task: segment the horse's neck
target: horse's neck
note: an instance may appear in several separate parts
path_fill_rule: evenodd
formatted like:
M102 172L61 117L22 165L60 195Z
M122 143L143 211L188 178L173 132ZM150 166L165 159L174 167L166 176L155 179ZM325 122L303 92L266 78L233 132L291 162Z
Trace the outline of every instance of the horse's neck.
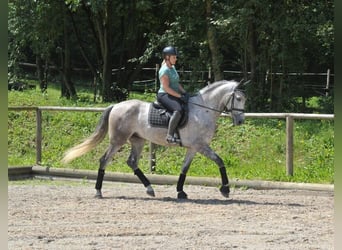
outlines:
M215 109L219 110L223 110L223 109L226 104L228 98L234 90L234 86L230 84L224 84L224 83L216 86L212 86L212 88L205 89L201 94L202 94L203 101L209 106Z

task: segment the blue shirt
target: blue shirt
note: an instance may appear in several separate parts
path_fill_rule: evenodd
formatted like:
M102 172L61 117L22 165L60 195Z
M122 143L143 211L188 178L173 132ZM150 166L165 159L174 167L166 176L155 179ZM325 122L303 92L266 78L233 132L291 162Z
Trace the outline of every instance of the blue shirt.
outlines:
M169 86L174 90L179 93L179 76L176 70L175 66L173 66L170 68L165 64L160 68L159 73L159 80L160 80L162 76L166 74L168 76L169 80ZM166 93L166 91L164 89L162 84L160 84L160 88L158 92L159 93Z

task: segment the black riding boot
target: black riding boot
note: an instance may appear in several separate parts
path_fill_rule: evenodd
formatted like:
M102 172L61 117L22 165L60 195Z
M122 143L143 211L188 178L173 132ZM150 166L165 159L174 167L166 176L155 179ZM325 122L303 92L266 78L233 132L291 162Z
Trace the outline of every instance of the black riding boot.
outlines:
M174 111L171 117L169 122L168 131L166 139L167 142L173 144L178 144L180 143L180 139L174 137L174 134L179 122L181 118L181 113L178 111Z

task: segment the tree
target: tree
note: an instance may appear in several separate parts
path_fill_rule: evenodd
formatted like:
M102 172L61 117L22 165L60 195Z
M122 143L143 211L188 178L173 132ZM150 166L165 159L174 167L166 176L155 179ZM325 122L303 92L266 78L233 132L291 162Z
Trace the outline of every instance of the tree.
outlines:
M216 37L216 32L215 28L212 23L212 0L206 0L206 9L207 29L207 38L210 52L211 56L211 63L213 70L214 76L214 80L216 81L223 80L223 73L221 68L222 62L222 56L220 53Z
M140 1L113 1L115 0L99 1L94 0L90 1L69 1L71 9L78 15L86 15L87 19L88 29L92 35L93 47L89 49L96 47L98 64L95 66L100 73L101 90L100 91L104 102L113 101L120 101L128 97L123 93L125 89L129 89L129 84L137 74L142 65L135 63L137 56L143 52L145 42L142 38L142 33L139 29L141 21L136 19L136 11L140 8L145 9L136 3ZM113 83L112 74L113 67L122 68L119 72L118 80L116 85ZM83 49L83 56L94 73L94 68L86 57ZM77 29L77 24L74 24L76 31ZM130 66L135 64L135 67ZM141 40L144 42L139 42ZM82 49L83 47L80 43Z
M71 21L68 14L68 7L63 3L62 2L63 12L63 42L64 46L63 49L58 50L61 58L61 68L60 72L63 77L63 80L61 88L61 93L63 97L76 99L77 95L76 90L74 84L71 79L71 49L72 51L71 36L72 32L71 25Z
M251 111L285 111L293 109L289 100L298 96L304 99L309 95L303 83L290 76L289 72L315 72L333 70L334 52L333 1L281 1L271 2L267 0L228 1L216 0L161 1L151 0L100 0L28 1L18 0L9 2L9 59L10 74L18 74L16 64L24 57L32 61L36 56L40 80L46 78L46 65L51 64L57 65L63 77L62 95L68 98L76 95L73 85L71 68L75 65L83 67L88 66L93 75L95 97L98 82L103 101L120 101L126 98L132 82L141 76L141 69L146 65L154 65L161 62L161 51L164 46L171 45L176 46L180 54L177 69L190 69L193 73L189 78L194 90L203 86L197 82L203 78L199 72L209 68L213 69L215 81L226 77L239 80L243 78L251 80L251 84L245 87L248 97L247 108ZM227 76L223 69L244 71L242 75ZM182 72L181 79L187 78Z
M288 1L276 2L248 0L249 1L230 1L229 4L217 3L220 7L213 18L219 34L217 38L220 45L230 43L234 51L239 53L232 59L235 65L239 65L245 71L244 76L249 78L251 82L247 89L249 100L247 104L248 109L258 111L283 111L289 108L289 99L297 95L303 87L299 81L296 85L289 76L288 72L310 72L325 71L333 66L332 48L333 40L332 36L333 32L332 22L333 12L333 1L318 1L300 2ZM232 57L234 54L229 53Z
M70 97L76 97L76 91L70 79L71 57L70 50L71 50L69 25L65 13L65 3L56 1L26 1L18 0L9 2L9 45L10 61L16 61L22 57L22 53L29 55L26 51L31 51L35 59L37 70L37 76L40 83L40 87L43 92L47 89L47 77L49 65L53 64L59 70L63 77L61 96ZM57 51L64 52L61 55L63 59L62 63L55 59L59 54L56 55L56 48L64 48Z

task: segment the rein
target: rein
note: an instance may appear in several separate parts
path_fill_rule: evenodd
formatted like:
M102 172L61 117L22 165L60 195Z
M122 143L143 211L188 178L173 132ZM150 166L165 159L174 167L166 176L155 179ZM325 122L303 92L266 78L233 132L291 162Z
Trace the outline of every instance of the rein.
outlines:
M217 109L203 105L196 103L188 101L188 103L190 103L197 106L213 111L220 113L229 114L233 111L237 111L244 112L244 109L242 109L234 108L234 104L235 92L234 90L233 94L231 94L226 103L223 110L221 111ZM231 99L232 99L231 104L231 108L229 109L226 108L228 104Z
M206 106L196 103L188 101L188 103L201 107L209 110L221 113L223 113L221 112L225 113L225 111L221 111L210 107Z

